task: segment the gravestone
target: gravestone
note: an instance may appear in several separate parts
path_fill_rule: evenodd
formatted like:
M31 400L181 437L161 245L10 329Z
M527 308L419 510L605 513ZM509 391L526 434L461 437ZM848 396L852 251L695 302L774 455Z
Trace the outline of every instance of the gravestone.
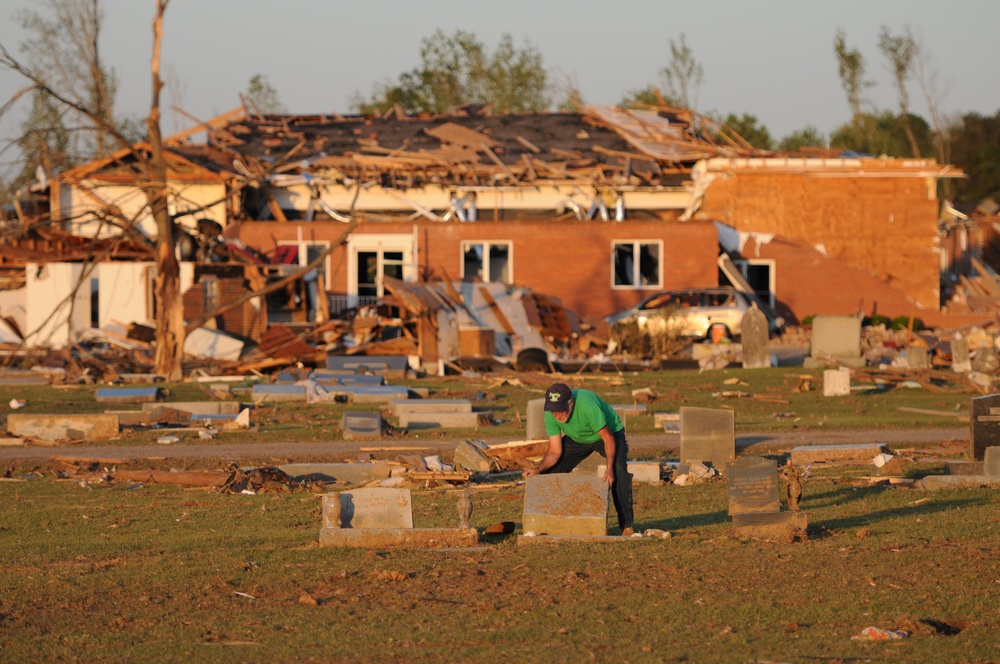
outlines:
M906 354L907 362L907 367L911 369L927 369L931 368L930 351L926 346L912 345L907 348Z
M741 337L742 349L742 366L747 369L770 368L769 330L767 318L759 308L754 306L743 316Z
M864 367L864 360L861 355L861 318L852 316L834 316L818 315L813 318L810 345L810 355L803 364L808 367L820 366L826 362L833 361L852 367Z
M340 528L373 529L413 528L413 522L411 493L409 489L381 487L369 487L333 494L327 494L323 496L324 527L336 527L330 520L329 515L337 510L329 504L337 499L340 503Z
M780 511L779 488L776 460L758 457L748 456L739 458L727 465L726 469L730 515L750 513L767 513Z
M985 396L972 398L970 410L971 446L971 460L978 461L984 459L984 452L987 447L1000 445L1000 394L991 394Z
M849 369L844 368L838 369L828 369L824 371L823 378L823 393L824 397L850 396L850 380L851 374Z
M350 440L367 439L381 437L383 430L383 421L381 413L375 412L344 412L342 420L342 436L344 440Z
M695 407L680 407L681 436L680 445L680 462L684 464L703 463L720 472L724 471L726 464L735 460L735 418L733 410Z
M983 474L988 477L993 478L1000 478L1000 447L992 446L984 450L984 470Z
M535 439L548 439L545 427L544 416L544 399L538 398L527 401L527 422L526 439L530 440Z
M975 355L971 361L971 370L984 374L991 374L1000 369L1000 357L995 350L989 347L981 347L976 350Z
M968 373L971 369L971 362L968 341L963 335L957 332L951 341L952 368L955 373Z
M538 535L563 536L607 536L607 526L609 486L601 479L591 476L558 473L530 476L526 483L522 523L524 533L532 532Z

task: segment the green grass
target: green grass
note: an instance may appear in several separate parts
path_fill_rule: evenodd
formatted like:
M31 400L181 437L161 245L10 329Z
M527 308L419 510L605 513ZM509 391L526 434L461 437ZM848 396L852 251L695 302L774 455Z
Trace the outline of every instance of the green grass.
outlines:
M671 530L672 539L574 545L519 545L515 535L475 550L444 551L331 549L316 546L321 517L319 496L300 492L248 496L165 486L82 485L78 480L0 482L0 661L499 661L918 661L983 662L1000 659L997 552L1000 548L1000 490L976 489L931 492L868 486L859 469L819 469L806 483L802 506L809 519L810 540L793 544L732 538L724 481L688 486L635 486L637 525ZM500 485L475 490L473 524L480 528L504 519L519 523L524 487ZM455 492L419 491L413 496L416 527L456 525ZM867 626L912 631L906 640L880 643L851 640Z
M874 391L856 391L844 398L822 398L822 371L795 367L752 370L730 369L700 373L692 370L584 374L561 376L541 374L484 374L479 377L430 377L406 382L413 387L426 387L433 399L471 399L475 410L490 413L495 424L472 429L412 430L396 437L402 441L433 438L524 439L528 400L540 398L548 385L556 380L593 390L613 404L632 404L632 391L649 387L657 397L645 406L650 414L627 417L626 425L630 435L656 434L652 412L674 412L682 406L729 408L735 411L737 432L868 430L962 426L962 421L955 417L903 411L899 407L951 412L968 411L970 397L979 396L956 378L954 383L932 389L898 388ZM225 433L217 442L324 441L340 437L340 423L345 410L383 411L390 425L395 423L388 410L377 404L325 404L281 403L256 407L251 418L258 429L250 433ZM98 404L94 397L95 387L0 387L0 404L16 397L28 403L21 413L94 413L109 410L140 409L139 404ZM197 384L165 384L170 400L188 401L209 399ZM113 444L131 444L154 441L159 434L152 432L129 433ZM815 376L810 392L796 392L802 375ZM740 383L726 384L735 378Z

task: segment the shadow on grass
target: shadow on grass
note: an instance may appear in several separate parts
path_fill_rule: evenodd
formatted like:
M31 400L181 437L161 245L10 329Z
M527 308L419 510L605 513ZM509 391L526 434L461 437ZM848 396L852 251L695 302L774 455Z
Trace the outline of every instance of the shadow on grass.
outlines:
M869 526L882 521L904 516L908 518L929 515L944 511L965 507L980 506L988 504L989 500L981 499L960 499L948 501L940 501L911 507L907 506L886 509L868 513L832 519L818 520L810 524L811 529L814 525L832 531Z
M655 521L646 521L639 519L642 529L656 528L672 532L701 527L717 525L726 523L729 519L727 511L721 510L707 513L683 515Z

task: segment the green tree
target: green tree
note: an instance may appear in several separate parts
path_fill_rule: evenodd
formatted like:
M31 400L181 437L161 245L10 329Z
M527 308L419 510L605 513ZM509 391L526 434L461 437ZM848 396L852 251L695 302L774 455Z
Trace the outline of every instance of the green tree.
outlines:
M801 129L793 132L782 139L779 144L779 149L788 152L798 152L807 147L827 147L827 138L816 127L809 125Z
M745 141L755 148L762 150L772 150L774 146L774 141L768 129L760 123L757 117L751 114L744 113L738 116L730 113L721 123L730 128Z
M842 125L831 134L829 146L857 153L898 157L913 156L909 136L913 136L917 144L918 156L934 154L934 140L931 129L925 120L919 116L909 115L905 125L902 118L888 110L877 114L864 113L852 122ZM860 125L860 142L857 129Z
M647 106L673 105L669 100L665 99L658 89L653 86L648 86L644 88L630 91L622 99L619 105L624 108Z
M834 39L834 50L838 63L838 73L847 98L852 115L856 144L864 144L863 134L864 130L862 117L864 100L863 95L865 89L870 87L874 84L866 78L866 64L863 56L858 49L848 49L846 42L846 34L843 29L838 29Z
M253 74L249 81L245 98L255 112L261 115L275 115L287 113L280 99L278 92L269 81L265 74Z
M951 131L951 147L952 163L963 170L969 178L955 181L954 185L955 197L960 200L975 203L989 196L1000 201L1000 110L992 116L986 116L976 113L969 113L963 116L960 121Z
M103 156L120 147L114 137L113 107L118 83L113 71L105 66L100 56L99 44L103 22L103 12L99 0L42 0L39 11L23 10L15 14L29 37L20 45L29 66L44 84L92 111L93 117L72 108L62 108L65 126L73 129L70 146L76 153L71 160L76 161Z
M411 114L425 113L440 114L460 105L473 104L489 105L500 113L539 111L548 107L551 102L548 77L540 52L531 43L517 49L510 34L504 34L494 52L490 54L484 44L471 32L458 30L450 37L438 29L434 34L422 40L420 66L400 75L397 82L377 84L368 98L356 94L350 105L357 111L365 114L384 113L396 106Z
M704 80L704 72L703 67L695 58L691 49L687 44L685 34L681 33L678 42L671 38L669 44L671 57L667 65L661 69L661 74L665 80L666 97L676 104L692 110L696 110L699 90Z
M15 141L22 155L22 169L13 181L13 187L17 189L34 180L36 171L39 166L49 175L73 165L73 158L69 151L70 137L58 104L50 95L40 90L35 90L32 94L32 104L29 114L20 126L20 135Z
M918 47L908 28L903 35L893 36L887 27L883 25L879 35L879 48L888 61L896 84L899 100L900 120L902 124L912 151L912 156L919 157L921 152L909 123L909 94L906 86Z

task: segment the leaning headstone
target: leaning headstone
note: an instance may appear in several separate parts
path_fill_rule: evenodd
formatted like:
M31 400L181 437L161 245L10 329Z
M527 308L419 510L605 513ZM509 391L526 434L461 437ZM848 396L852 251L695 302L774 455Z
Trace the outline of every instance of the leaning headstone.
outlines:
M971 399L970 414L971 440L971 452L970 459L975 461L984 460L984 452L987 447L1000 445L1000 394L992 394Z
M810 355L803 364L808 367L820 366L831 361L853 367L862 367L865 362L861 354L861 318L852 316L832 316L818 315L813 318L810 345Z
M540 398L527 401L527 423L526 440L548 438L545 427L544 416L544 399Z
M680 450L680 462L686 464L703 463L720 472L724 472L726 464L735 460L735 416L733 410L695 407L680 407L680 427L681 431Z
M951 342L952 370L957 373L968 373L971 369L971 362L968 341L962 334L956 333Z
M749 456L737 458L734 462L727 464L726 471L730 515L750 513L771 513L780 511L778 488L777 464L775 460L758 457Z
M851 374L849 368L841 368L839 369L828 369L823 372L823 393L824 397L850 396L850 380Z
M342 436L344 440L354 440L376 438L381 436L383 432L383 421L381 413L375 412L344 412L342 420Z
M768 322L766 317L760 309L754 306L745 313L742 322L741 342L742 346L742 363L744 369L770 368L770 355Z
M996 446L991 446L984 449L984 475L991 478L1000 478L1000 447Z
M539 535L562 536L607 536L607 526L609 486L599 477L568 473L537 475L527 478L522 521L523 532Z

